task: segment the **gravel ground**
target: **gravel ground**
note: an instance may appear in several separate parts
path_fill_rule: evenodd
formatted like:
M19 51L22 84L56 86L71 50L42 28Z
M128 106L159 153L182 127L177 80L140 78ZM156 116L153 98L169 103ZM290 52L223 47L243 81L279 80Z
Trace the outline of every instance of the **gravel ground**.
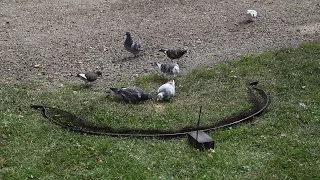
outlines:
M54 88L59 85L59 80L82 83L75 75L79 72L97 69L103 71L103 77L97 82L98 86L110 86L120 80L131 80L138 75L154 71L150 63L156 61L163 62L169 59L157 51L161 48L185 48L189 50L188 54L181 59L181 71L187 72L196 66L202 64L211 64L219 61L237 57L248 52L259 52L269 48L293 45L309 40L320 39L320 0L287 1L273 0L171 0L79 0L1 0L0 5L0 46L1 82L14 82L35 79ZM146 52L137 58L127 58L133 56L124 49L123 44L126 31L130 31L135 39L139 40L146 48ZM241 23L245 18L246 9L255 9L258 13L258 17L255 22L248 24Z

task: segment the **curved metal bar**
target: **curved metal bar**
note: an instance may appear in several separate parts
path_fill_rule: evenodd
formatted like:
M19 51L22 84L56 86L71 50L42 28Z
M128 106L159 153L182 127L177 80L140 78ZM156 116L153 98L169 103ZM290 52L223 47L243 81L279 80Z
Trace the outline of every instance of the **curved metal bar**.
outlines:
M221 128L235 125L249 120L253 118L262 114L262 113L267 107L269 103L270 99L266 92L263 90L252 85L250 91L256 90L264 100L262 104L259 104L260 108L253 112L240 119L235 117L231 117L227 118L226 117L227 121L222 120L217 122L217 123L198 128L192 127L186 127L179 130L172 131L168 130L158 130L128 129L126 133L122 133L121 130L113 129L112 127L108 127L112 132L108 132L90 131L82 128L78 128L71 125L67 125L56 121L50 117L50 114L47 109L51 109L50 108L40 104L35 104L31 105L32 108L37 109L41 109L43 116L51 121L56 124L64 128L77 132L88 134L97 135L101 135L129 137L176 137L185 135L195 130L200 130L205 132L215 130ZM87 125L87 129L94 128L98 128L86 122L86 121L79 118L76 119L80 119L83 125ZM68 113L73 116L77 117L71 113L61 110L61 112ZM135 132L144 131L149 133L137 133ZM232 121L229 119L236 119ZM151 131L154 131L154 133L150 133ZM173 132L171 133L165 133L167 132ZM51 108L52 109L58 109L56 108Z

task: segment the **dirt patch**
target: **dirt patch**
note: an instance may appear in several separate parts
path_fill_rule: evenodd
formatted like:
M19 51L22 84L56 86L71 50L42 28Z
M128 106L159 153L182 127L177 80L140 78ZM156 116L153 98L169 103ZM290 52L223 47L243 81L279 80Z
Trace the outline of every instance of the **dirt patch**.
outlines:
M61 0L54 1L46 0L41 1L5 0L0 3L0 48L1 82L24 81L30 79L38 79L49 86L56 87L59 80L83 83L75 77L78 72L100 69L103 73L103 77L98 81L98 85L105 87L112 86L118 81L130 80L141 74L154 72L150 63L156 61L168 61L166 57L157 51L161 48L189 48L188 54L181 59L182 71L187 72L196 66L202 64L210 64L222 60L233 58L249 52L258 52L274 47L293 45L303 41L319 39L320 4L318 0L314 0L287 2L276 0L272 1L258 0L251 1L247 0L220 1L204 0L195 1L191 0L161 0L157 1L139 0ZM123 45L125 31L130 31L135 39L139 40L146 48L144 55L134 59L126 58L132 55L125 51ZM252 24L242 24L247 9L255 9L258 13L258 19Z

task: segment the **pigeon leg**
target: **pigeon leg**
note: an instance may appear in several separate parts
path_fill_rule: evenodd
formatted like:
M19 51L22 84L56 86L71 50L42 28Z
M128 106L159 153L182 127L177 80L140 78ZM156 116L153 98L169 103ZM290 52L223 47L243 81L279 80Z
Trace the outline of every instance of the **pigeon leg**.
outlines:
M93 86L93 84L89 82L86 82L85 84L85 88L86 86L88 88Z

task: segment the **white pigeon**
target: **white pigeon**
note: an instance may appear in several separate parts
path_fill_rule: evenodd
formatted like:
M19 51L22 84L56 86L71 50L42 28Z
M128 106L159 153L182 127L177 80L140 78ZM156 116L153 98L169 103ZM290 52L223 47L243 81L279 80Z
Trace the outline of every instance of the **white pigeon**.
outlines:
M168 100L175 95L175 84L174 80L172 80L166 83L161 86L160 87L157 92L158 93L157 97L157 101L162 100Z
M246 14L248 22L249 21L253 21L255 17L256 19L257 17L257 11L255 10L247 10Z

